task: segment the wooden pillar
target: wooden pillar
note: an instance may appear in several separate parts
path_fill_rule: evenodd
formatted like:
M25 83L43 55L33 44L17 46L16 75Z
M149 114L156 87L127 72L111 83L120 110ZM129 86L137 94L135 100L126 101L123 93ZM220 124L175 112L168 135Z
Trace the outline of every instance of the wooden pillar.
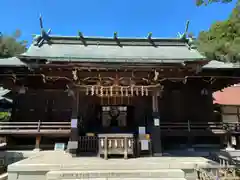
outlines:
M221 135L220 138L220 148L223 149L224 147L225 140L225 136L223 135Z
M79 123L78 110L79 96L79 92L75 90L76 91L71 91L73 92L68 94L71 95L72 101L72 108L71 125L71 131L69 140L68 145L68 149L72 156L76 156L77 154L78 145L79 141Z
M104 159L107 160L108 158L108 139L107 135L104 139Z
M152 148L153 156L162 156L162 151L161 136L160 121L160 117L158 104L159 92L157 91L153 91L152 98L152 114L153 120L152 135Z
M188 140L187 145L188 151L194 151L193 145L194 139L193 135L190 133L189 132L188 137L187 142Z
M194 137L192 133L191 132L191 124L189 120L188 121L188 132L187 143L187 147L188 151L194 151L194 149L192 145L193 145Z
M37 135L36 138L35 145L35 149L40 149L41 136L39 135Z
M127 142L128 138L126 137L124 137L124 159L127 159L128 157L128 151L127 153L128 149L128 143Z
M239 150L240 148L240 138L237 134L235 137L236 139L236 149Z
M234 149L232 143L232 134L229 132L226 133L227 145L226 150L233 150Z

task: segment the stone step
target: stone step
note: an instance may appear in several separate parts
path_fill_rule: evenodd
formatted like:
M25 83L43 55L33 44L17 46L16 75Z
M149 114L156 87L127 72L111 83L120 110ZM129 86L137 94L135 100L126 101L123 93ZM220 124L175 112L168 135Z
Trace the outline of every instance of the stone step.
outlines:
M58 180L83 179L97 179L99 180L108 179L108 178L112 180L129 179L134 180L141 179L145 179L147 178L148 180L153 179L157 180L160 179L170 180L171 179L180 180L184 180L185 178L185 172L180 169L161 169L159 170L107 170L87 171L76 171L78 170L72 171L51 171L46 174L47 178L47 180Z
M131 179L127 178L109 178L111 179L105 178L91 178L87 180L147 180L144 178L129 178ZM188 179L182 178L148 178L148 180L186 180ZM70 180L68 179L60 179L63 180ZM77 180L82 180L80 179L74 179Z

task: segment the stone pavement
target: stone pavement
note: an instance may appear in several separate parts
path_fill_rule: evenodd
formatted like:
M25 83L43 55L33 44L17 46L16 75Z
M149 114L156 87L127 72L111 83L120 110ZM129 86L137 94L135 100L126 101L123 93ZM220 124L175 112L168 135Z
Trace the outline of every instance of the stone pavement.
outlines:
M71 179L106 179L107 177L113 180L129 178L136 178L140 179L145 178L149 179L154 178L155 180L165 178L176 179L184 179L185 176L184 169L192 169L198 166L209 166L214 165L214 162L201 157L150 157L130 159L126 160L122 159L112 159L106 160L96 157L80 157L74 158L69 154L63 152L49 151L38 152L37 155L10 165L8 167L8 180L26 180L30 179L41 180L48 178L50 180L55 180L60 179L64 180Z

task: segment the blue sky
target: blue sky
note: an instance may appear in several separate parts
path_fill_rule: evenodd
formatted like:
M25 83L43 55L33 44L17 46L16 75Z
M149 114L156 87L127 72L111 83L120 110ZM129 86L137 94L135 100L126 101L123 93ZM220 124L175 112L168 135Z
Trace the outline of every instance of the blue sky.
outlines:
M78 30L82 31L85 36L113 36L113 32L117 31L119 36L128 37L146 37L148 32L152 32L154 37L176 37L178 32L183 32L184 30L186 21L190 19L190 24L189 31L197 35L199 31L208 29L213 22L226 19L230 13L235 4L236 0L232 3L226 5L220 4L215 4L205 7L195 7L195 0L1 0L0 22L0 31L6 34L10 34L17 29L21 30L22 34L21 38L31 42L32 34L37 34L40 32L39 25L39 14L42 14L44 23L45 29L52 28L52 34L63 35L77 35Z

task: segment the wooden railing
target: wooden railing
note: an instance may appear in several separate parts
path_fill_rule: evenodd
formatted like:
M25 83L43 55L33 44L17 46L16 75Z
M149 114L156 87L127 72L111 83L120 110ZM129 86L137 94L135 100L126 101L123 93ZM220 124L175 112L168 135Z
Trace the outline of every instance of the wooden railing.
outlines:
M219 122L208 122L204 123L198 122L193 122L187 121L189 122L170 122L172 123L161 122L160 127L163 130L189 130L187 131L196 130L219 130L223 129L223 123Z
M98 137L96 136L80 136L79 139L79 152L82 153L97 153L98 149Z
M36 122L0 122L0 134L62 134L60 133L66 134L70 133L71 126L70 122L43 122L40 121Z
M163 130L189 130L187 131L196 130L224 130L230 132L240 132L240 123L238 122L234 123L232 122L228 123L224 122L194 122L188 121L186 122L161 122L160 127Z
M63 133L67 134L70 133L71 125L70 121L68 122L45 122L40 121L36 122L0 122L0 134L27 134L42 133L46 134L57 133ZM198 130L225 130L231 132L240 132L240 123L234 123L212 122L192 122L189 121L185 122L161 122L160 127L163 130L185 130L189 131Z

